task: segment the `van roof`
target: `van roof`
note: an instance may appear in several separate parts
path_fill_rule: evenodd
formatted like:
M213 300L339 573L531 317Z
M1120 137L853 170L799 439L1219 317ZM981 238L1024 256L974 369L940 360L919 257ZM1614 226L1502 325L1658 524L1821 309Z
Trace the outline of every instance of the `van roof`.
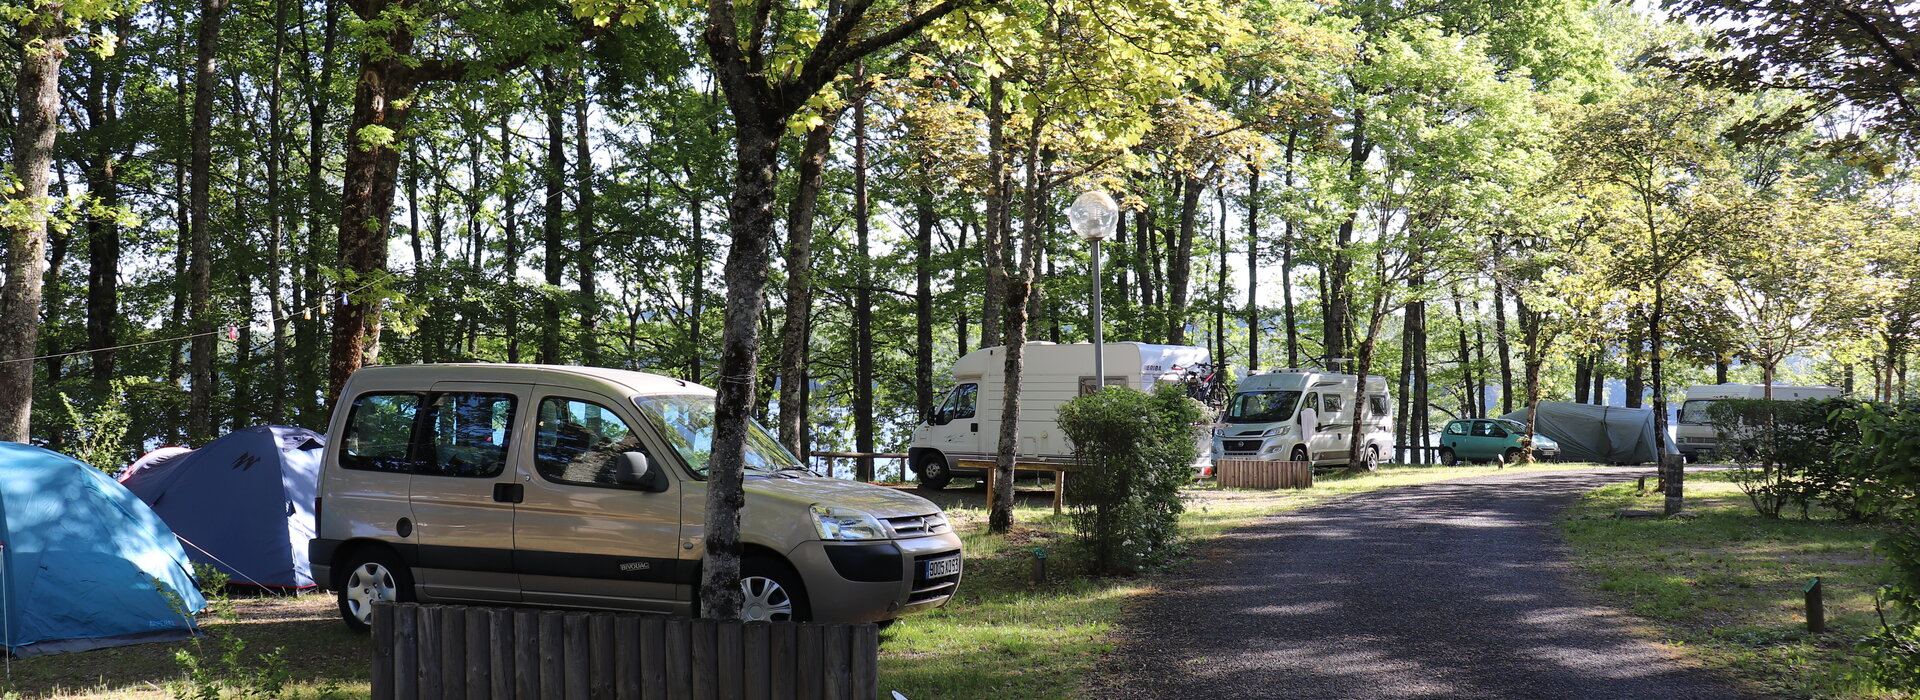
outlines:
M423 383L461 381L535 383L570 386L612 385L633 394L686 394L715 395L713 390L697 383L645 372L609 368L563 365L493 363L438 363L370 366L357 371L350 379L350 384L368 383L390 385L399 382Z

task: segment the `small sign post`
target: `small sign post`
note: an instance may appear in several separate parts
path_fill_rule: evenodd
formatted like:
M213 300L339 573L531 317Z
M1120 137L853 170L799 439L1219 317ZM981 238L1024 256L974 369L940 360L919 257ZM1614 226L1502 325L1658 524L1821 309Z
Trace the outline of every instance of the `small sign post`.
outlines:
M1805 588L1805 598L1808 632L1815 635L1824 633L1825 629L1822 585L1819 577L1814 577L1807 584Z

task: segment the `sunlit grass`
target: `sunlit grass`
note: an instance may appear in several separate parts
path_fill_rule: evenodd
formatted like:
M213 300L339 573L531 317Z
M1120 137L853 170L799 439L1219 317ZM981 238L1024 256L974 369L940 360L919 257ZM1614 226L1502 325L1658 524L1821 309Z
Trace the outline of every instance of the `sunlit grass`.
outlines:
M1725 473L1697 473L1686 476L1687 509L1698 514L1696 519L1614 519L1618 509L1659 509L1659 495L1640 496L1633 484L1609 486L1590 493L1564 515L1561 525L1590 584L1613 602L1650 620L1686 653L1706 665L1725 670L1769 694L1788 697L1859 698L1903 697L1854 680L1853 641L1877 626L1872 595L1886 574L1886 561L1870 550L1880 533L1872 526L1831 521L1776 520L1760 517ZM1813 576L1821 577L1829 632L1817 638L1806 632L1804 587Z
M1066 517L1053 515L1050 507L1015 508L1016 529L1005 536L986 534L984 508L951 508L947 510L964 538L968 569L958 597L940 610L901 619L882 637L881 690L898 690L911 699L1076 698L1101 655L1113 649L1112 635L1129 599L1152 589L1156 577L1100 578L1082 575L1086 563L1077 557ZM1193 546L1266 516L1287 512L1347 495L1385 488L1508 472L1593 468L1587 465L1544 464L1512 467L1386 467L1370 475L1321 475L1312 489L1275 491L1222 488L1209 484L1189 488L1181 528L1185 546ZM1033 583L1034 548L1043 548L1048 554L1048 582Z

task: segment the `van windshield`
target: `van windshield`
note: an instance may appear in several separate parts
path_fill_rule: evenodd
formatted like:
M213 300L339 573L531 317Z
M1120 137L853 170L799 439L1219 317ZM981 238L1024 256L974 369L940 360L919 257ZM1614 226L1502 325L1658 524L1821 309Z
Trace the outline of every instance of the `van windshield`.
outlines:
M1682 424L1703 425L1711 423L1708 409L1717 400L1711 399L1693 399L1684 401L1677 420Z
M708 476L712 447L715 409L713 397L697 395L637 396L634 403L699 478L704 479ZM748 420L745 453L746 470L768 472L788 468L803 468L801 462L782 446L755 421Z
M1291 417L1302 392L1290 391L1254 391L1237 393L1230 402L1223 422L1232 423L1261 423L1281 421Z

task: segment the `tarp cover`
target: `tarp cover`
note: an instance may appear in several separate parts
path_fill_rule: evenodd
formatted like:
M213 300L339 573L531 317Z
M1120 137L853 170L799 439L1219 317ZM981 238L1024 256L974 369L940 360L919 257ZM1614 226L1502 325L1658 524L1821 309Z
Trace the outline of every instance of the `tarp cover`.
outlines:
M166 524L137 498L105 474L66 455L19 443L0 442L0 559L0 638L11 652L24 657L188 636L195 630L189 615L206 604L193 582L190 563Z
M307 554L308 541L316 535L313 507L325 437L300 427L262 426L232 432L184 455L156 461L137 471L131 469L122 483L164 519L181 539L191 560L208 564L228 575L232 583L295 588L313 586Z
M1564 461L1580 461L1613 464L1655 463L1654 414L1651 408L1629 408L1571 403L1543 402L1538 405L1536 432L1556 440L1561 448L1560 459ZM1523 409L1500 416L1524 424L1527 420L1527 411ZM1670 438L1665 444L1667 454L1678 454Z

